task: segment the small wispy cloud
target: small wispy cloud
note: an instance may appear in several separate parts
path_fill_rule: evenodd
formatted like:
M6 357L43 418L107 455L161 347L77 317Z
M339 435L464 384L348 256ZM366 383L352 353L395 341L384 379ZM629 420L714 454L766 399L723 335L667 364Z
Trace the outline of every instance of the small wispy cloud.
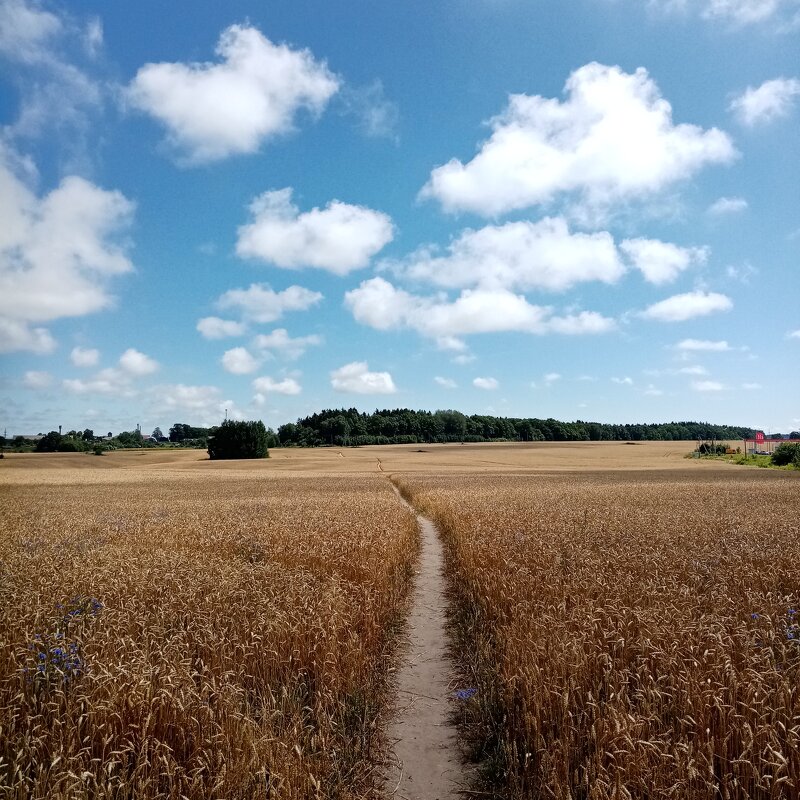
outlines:
M705 393L722 392L725 388L724 384L711 380L706 380L704 381L693 381L691 385L692 389L697 392Z
M736 214L745 211L748 207L748 202L744 198L738 197L721 197L710 205L707 210L708 214L714 216L724 216Z

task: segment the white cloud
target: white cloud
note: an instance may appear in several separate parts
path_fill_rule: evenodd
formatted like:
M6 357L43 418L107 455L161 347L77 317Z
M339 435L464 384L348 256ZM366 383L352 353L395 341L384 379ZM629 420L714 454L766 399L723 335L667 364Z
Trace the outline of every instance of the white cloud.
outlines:
M99 350L92 348L85 348L77 346L70 352L70 359L73 365L80 367L92 367L98 365L100 354Z
M725 268L725 274L729 279L738 281L745 285L749 285L753 277L757 275L759 271L748 262L745 262L739 266L729 265Z
M796 6L796 0L649 0L648 4L662 9L668 12L697 9L706 20L727 22L737 27L776 20L779 30L792 26L792 11Z
M98 394L119 397L132 397L137 393L132 385L132 374L112 367L99 372L90 379L65 379L62 383L64 389L73 394Z
M502 114L490 120L492 136L481 145L480 151L467 165L456 159L433 170L421 196L437 198L447 211L465 210L489 216L548 202L564 192L578 192L585 203L602 206L620 200L651 195L693 175L706 164L731 162L738 154L727 134L715 128L706 131L695 125L673 123L671 106L660 94L659 89L643 67L628 75L618 67L590 63L573 72L566 83L566 100L518 94L510 96L508 105Z
M463 340L453 336L443 336L436 339L437 349L445 351L452 351L462 353L468 350L468 345Z
M366 267L372 257L393 239L393 226L389 215L361 206L351 205L333 199L324 209L316 208L303 213L291 202L292 188L264 192L251 203L250 210L254 218L252 222L239 228L236 249L238 256L261 259L282 268L316 267L340 275Z
M51 386L53 381L53 376L49 373L45 371L26 371L23 377L23 386L28 389L37 390L42 390Z
M322 294L294 285L277 293L267 285L254 283L246 289L233 289L224 293L216 303L220 309L238 309L246 318L258 323L267 323L275 321L282 317L284 313L292 311L304 311L323 300Z
M39 78L34 80L28 77L21 81L21 104L16 120L6 129L12 138L46 138L49 133L51 143L55 132L65 141L54 142L65 150L67 163L76 171L85 167L91 162L87 139L92 127L92 116L101 109L104 97L102 87L93 79L72 65L54 60L52 64L40 67L33 74Z
M633 381L630 377L626 376L621 378L619 377L611 377L611 381L619 385L633 385Z
M668 322L677 322L717 312L729 311L733 306L732 301L726 295L710 292L695 291L687 293L675 295L648 307L641 315L645 318Z
M128 348L122 355L119 360L119 364L124 371L132 375L139 377L145 376L153 373L159 369L159 364L155 360L133 348Z
M0 53L10 59L29 64L39 62L48 57L49 42L63 30L61 20L53 14L28 5L22 0L3 0L0 4Z
M397 128L399 121L399 110L398 105L386 98L383 85L380 80L376 80L369 84L360 88L350 87L344 87L341 92L340 97L345 113L353 115L358 122L359 128L366 136L376 138L388 138L398 142Z
M744 25L762 22L775 17L778 12L785 8L791 8L794 4L794 0L705 0L704 16L708 18L719 18L726 19L738 25Z
M280 356L289 359L296 359L302 356L309 347L321 345L323 341L322 337L318 335L310 335L302 337L291 337L286 329L278 328L267 334L262 334L255 337L252 343L254 347L263 352Z
M39 327L32 328L24 322L0 317L0 353L5 353L19 351L26 351L42 355L51 353L58 345L47 329Z
M92 17L87 21L84 33L84 45L88 55L93 58L97 56L98 52L102 49L104 41L104 34L102 20L98 17Z
M87 138L92 130L90 115L101 108L108 91L103 83L78 66L78 59L86 57L88 41L83 27L67 13L59 16L41 8L40 2L24 2L20 0L1 0L0 5L0 56L21 65L20 69L8 70L8 77L15 83L19 98L19 110L15 119L6 125L3 131L8 142L20 138L48 138L49 143L56 142L59 159L73 165L63 171L73 171L78 164L83 168L89 161Z
M391 375L387 372L370 372L367 362L352 362L332 371L330 375L332 388L339 392L362 394L394 394L397 390Z
M613 284L625 271L610 233L571 233L564 218L546 218L537 222L522 221L464 231L448 246L446 255L439 255L433 247L421 248L401 261L384 263L395 271L416 280L422 280L446 287L480 286L484 288L565 290L578 283L595 280Z
M192 410L205 409L210 405L218 405L220 393L219 388L212 386L193 386L180 384L157 387L156 391L160 393L165 406L169 408L177 408L188 411Z
M761 384L753 382L755 383L742 383L742 389L749 390L758 390L763 388Z
M704 367L700 365L691 365L693 366L682 367L677 370L678 374L693 375L700 376L708 374L708 370Z
M793 338L800 339L800 329L792 331L788 334L788 338Z
M6 351L17 350L47 352L53 349L54 343L46 328L31 328L32 324L88 314L109 307L113 301L106 287L112 277L129 271L133 268L115 234L129 224L134 206L120 192L103 190L86 180L72 176L63 179L58 187L39 199L14 173L8 163L8 154L0 147L0 257L0 296L3 300L0 322L0 348Z
M787 116L790 112L795 102L795 98L800 95L800 80L793 78L778 78L766 81L756 88L748 87L746 91L732 100L729 108L735 115L740 123L749 127L768 122Z
M596 312L584 311L576 313L568 314L564 316L552 316L547 319L545 330L541 331L570 335L599 334L609 332L616 328L616 324L613 319L607 318Z
M706 393L710 393L723 391L725 387L722 383L710 380L703 381L693 381L691 386L694 391Z
M226 320L213 316L199 319L196 328L205 339L215 340L230 337L242 336L246 332L246 327L243 323L232 320Z
M244 25L233 25L222 32L216 48L220 61L216 63L149 63L140 68L127 90L127 96L131 105L153 116L166 126L169 142L192 163L210 162L236 154L255 153L266 140L292 130L297 112L304 108L319 115L339 87L339 80L307 50L296 50L284 44L275 45L257 29Z
M595 312L581 312L560 317L554 316L551 308L532 305L522 296L503 290L464 290L454 302L442 296L427 297L411 294L395 287L383 278L378 277L363 282L355 289L345 294L345 303L358 322L380 330L409 328L438 341L467 334L514 331L542 334L552 332L567 334L600 333L614 329L615 322Z
M205 426L221 424L227 408L230 418L241 418L242 414L236 408L234 402L223 398L218 387L207 385L168 384L155 387L150 392L153 407L159 413L184 415L190 419L192 424Z
M680 341L675 347L679 350L684 351L692 351L725 352L731 350L731 348L727 341L723 340L714 341L708 340L701 340L689 338Z
M742 212L748 208L748 202L744 198L738 197L721 197L707 208L707 213L713 216L723 216Z
M435 383L444 388L449 389L453 389L457 388L457 384L454 380L440 376L436 376L434 379Z
M252 356L246 348L242 347L236 347L225 352L221 360L224 369L230 373L240 375L252 373L258 369L260 362Z
M555 372L551 372L547 373L543 376L543 380L546 385L549 386L558 381L562 379L562 375Z
M663 391L659 389L652 384L649 384L643 393L644 395L649 396L659 396L663 395Z
M275 393L290 396L301 394L302 389L299 383L293 378L284 378L283 380L277 381L267 375L254 380L252 385L255 390L260 393Z
M683 271L693 264L705 264L708 254L708 249L704 247L694 247L686 248L657 240L638 238L623 241L619 246L636 268L640 270L648 282L658 285L673 281Z
M492 377L478 377L473 380L473 386L480 389L489 391L496 390L499 386L498 381Z
M451 359L452 363L460 365L465 365L474 362L476 359L476 355L469 353L460 353Z

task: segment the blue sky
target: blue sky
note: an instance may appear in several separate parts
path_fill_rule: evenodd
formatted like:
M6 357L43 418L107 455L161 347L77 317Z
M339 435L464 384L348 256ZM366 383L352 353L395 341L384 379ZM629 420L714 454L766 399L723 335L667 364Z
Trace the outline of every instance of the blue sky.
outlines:
M786 432L800 427L800 314L796 303L800 245L800 4L795 0L575 0L563 3L503 0L384 3L367 2L70 3L0 0L0 424L11 434L90 427L97 431L218 423L223 417L258 418L273 427L325 407L458 409L465 412L619 422L706 420Z

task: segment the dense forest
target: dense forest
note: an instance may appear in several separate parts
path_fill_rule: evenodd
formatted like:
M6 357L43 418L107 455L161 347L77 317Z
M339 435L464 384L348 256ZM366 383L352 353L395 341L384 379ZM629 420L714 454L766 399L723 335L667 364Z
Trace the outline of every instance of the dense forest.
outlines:
M281 446L315 446L326 445L349 446L380 444L505 441L625 441L714 439L731 440L752 437L756 431L750 428L693 422L679 422L617 425L583 421L563 422L554 419L510 418L481 415L466 415L455 410L417 411L408 409L378 410L369 415L352 408L325 410L279 427L277 434Z

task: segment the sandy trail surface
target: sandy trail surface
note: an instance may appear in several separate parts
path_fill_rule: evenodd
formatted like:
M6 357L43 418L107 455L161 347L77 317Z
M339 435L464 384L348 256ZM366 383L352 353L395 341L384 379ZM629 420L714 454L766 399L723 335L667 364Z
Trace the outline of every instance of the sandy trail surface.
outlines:
M406 800L444 800L461 797L461 791L470 784L468 769L463 765L458 746L457 730L452 721L452 698L455 690L453 665L448 655L449 639L446 624L446 601L442 547L436 528L430 520L417 514L421 535L421 550L410 612L407 621L406 641L399 654L400 661L396 674L396 699L394 713L387 727L387 737L392 748L386 770L385 787L389 796Z

